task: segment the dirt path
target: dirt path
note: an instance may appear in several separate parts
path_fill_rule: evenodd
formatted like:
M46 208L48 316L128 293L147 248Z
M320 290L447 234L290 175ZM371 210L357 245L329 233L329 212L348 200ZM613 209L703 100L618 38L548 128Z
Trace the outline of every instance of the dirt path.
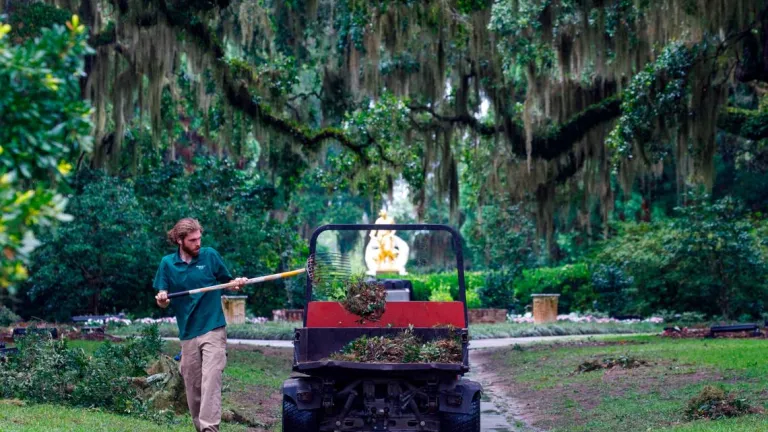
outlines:
M518 402L493 383L498 382L498 377L487 367L489 350L481 350L479 351L470 351L470 364L472 372L466 375L467 378L480 382L484 389L484 395L481 405L481 432L541 432L527 425L524 420L515 415Z

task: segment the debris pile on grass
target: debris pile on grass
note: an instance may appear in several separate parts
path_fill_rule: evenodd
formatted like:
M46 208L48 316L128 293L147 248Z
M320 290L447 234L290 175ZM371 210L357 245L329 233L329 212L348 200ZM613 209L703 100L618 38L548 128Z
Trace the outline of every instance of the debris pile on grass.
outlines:
M699 394L690 399L687 405L685 414L687 418L691 420L702 419L709 419L711 420L757 413L761 411L759 408L753 407L748 403L746 399L739 398L721 388L712 386L705 386Z
M331 360L335 360L368 363L462 363L462 345L459 337L449 337L426 342L417 336L410 330L406 330L395 336L361 337L349 343L342 351L331 356Z
M598 360L592 360L584 362L578 366L577 371L579 373L584 373L597 370L618 368L627 369L635 368L647 365L647 361L635 358L630 356L623 355L616 357L608 357Z
M346 295L341 303L346 310L360 317L361 321L375 321L379 320L385 311L386 303L386 290L384 286L381 282L375 280L371 281L366 281L363 275L353 277L347 284L346 289Z
M666 327L660 336L671 338L680 339L689 339L707 338L711 337L711 332L710 328ZM758 329L759 334L755 334L751 331L745 331L723 332L717 334L717 338L736 339L741 339L768 338L768 329Z

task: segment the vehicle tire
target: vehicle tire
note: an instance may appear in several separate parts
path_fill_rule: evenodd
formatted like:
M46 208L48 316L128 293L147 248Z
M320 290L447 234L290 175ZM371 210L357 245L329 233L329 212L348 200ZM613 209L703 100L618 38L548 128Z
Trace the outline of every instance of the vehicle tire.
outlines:
M315 432L319 430L319 414L318 410L300 410L295 403L288 398L284 398L283 402L282 425L282 432Z
M481 424L480 393L477 393L473 399L471 405L470 412L466 414L448 413L445 412L441 413L440 423L440 432L480 432L481 428Z

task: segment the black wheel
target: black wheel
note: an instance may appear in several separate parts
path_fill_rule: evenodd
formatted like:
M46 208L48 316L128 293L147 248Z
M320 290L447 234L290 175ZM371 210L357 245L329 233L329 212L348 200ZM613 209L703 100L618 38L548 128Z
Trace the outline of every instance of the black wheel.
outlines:
M317 410L300 410L294 402L287 398L284 398L283 404L282 423L282 432L315 432L319 430L319 414Z
M441 417L440 432L480 432L481 428L481 424L480 393L477 393L474 397L471 404L470 412L466 414L447 413L445 412L441 413Z

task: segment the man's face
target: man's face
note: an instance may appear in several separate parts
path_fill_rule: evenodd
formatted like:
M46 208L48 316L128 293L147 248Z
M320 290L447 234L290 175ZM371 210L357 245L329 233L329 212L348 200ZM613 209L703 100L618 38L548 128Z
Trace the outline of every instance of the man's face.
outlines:
M185 253L193 257L198 257L201 245L201 231L195 231L190 233L180 242L180 246Z

